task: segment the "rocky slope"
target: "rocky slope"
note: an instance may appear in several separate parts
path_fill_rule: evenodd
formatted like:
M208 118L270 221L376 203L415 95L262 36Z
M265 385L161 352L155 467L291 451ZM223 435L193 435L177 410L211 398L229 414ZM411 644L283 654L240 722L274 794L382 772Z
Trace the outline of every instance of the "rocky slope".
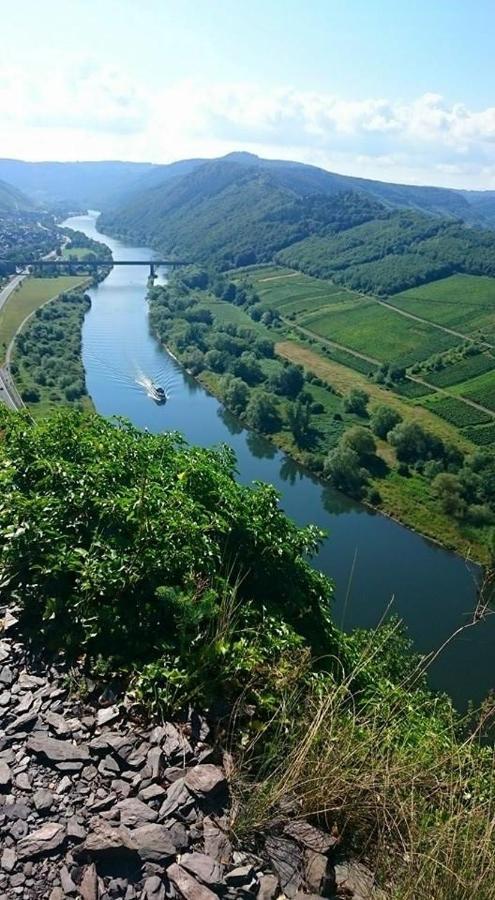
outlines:
M181 722L146 726L135 718L129 704L109 687L99 693L86 679L84 695L73 690L78 676L63 663L49 665L31 657L18 632L15 612L3 609L0 618L0 900L15 898L62 900L67 897L86 900L183 898L189 900L292 897L377 897L370 871L356 863L337 862L338 838L297 817L267 834L257 836L249 847L237 846L232 836L228 777L229 757L221 757L211 744L209 727L203 716L192 714Z

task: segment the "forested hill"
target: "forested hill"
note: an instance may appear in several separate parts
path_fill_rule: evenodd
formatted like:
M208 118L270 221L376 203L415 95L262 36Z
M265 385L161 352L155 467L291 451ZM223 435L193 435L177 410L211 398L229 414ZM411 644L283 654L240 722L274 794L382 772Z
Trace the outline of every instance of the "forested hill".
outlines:
M124 204L106 212L101 219L101 228L125 240L151 244L162 252L225 268L277 260L315 275L332 278L359 290L386 295L455 272L495 275L495 233L490 230L466 225L456 218L398 209L382 202L364 189L348 191L347 180L310 166L262 161L247 155L235 155L203 164L182 176L136 194Z
M0 213L5 214L5 213L29 211L34 208L34 203L20 191L16 188L4 181L0 179Z

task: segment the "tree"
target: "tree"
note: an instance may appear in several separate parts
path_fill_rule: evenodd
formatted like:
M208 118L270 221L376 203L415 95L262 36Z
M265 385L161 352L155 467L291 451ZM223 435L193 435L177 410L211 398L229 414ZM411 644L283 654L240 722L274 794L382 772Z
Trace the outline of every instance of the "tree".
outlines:
M215 349L211 349L204 355L204 361L207 368L217 373L224 373L231 359L230 355L224 351L222 351Z
M376 454L376 443L370 430L359 426L355 426L348 430L342 437L341 442L342 446L351 448L356 454L360 462L364 464L367 462L369 463Z
M438 498L445 513L457 519L462 519L466 517L467 505L463 495L461 482L457 476L449 473L441 473L437 475L432 483L432 488L434 493Z
M295 399L302 389L304 382L304 376L302 370L297 366L293 364L289 364L282 369L276 377L275 383L277 387L277 391L291 399Z
M442 457L444 448L443 442L437 437L426 432L419 424L412 422L402 422L394 427L388 436L388 440L395 448L397 457L400 461L409 462L415 462L423 458L423 460Z
M345 411L364 417L367 415L367 406L369 399L369 395L363 390L359 388L352 388L344 398L343 404Z
M246 352L244 352L238 359L234 359L231 365L232 374L242 379L250 385L256 384L263 380L263 373L254 355Z
M324 470L337 488L355 497L361 497L367 480L367 471L361 467L357 453L351 447L339 444L335 450L331 451L326 460L324 466Z
M245 411L249 398L249 388L243 380L229 375L224 380L223 398L226 406L230 409L237 415L241 415Z
M373 410L370 423L373 432L380 438L385 439L391 430L402 421L402 418L396 410L386 405L380 405Z
M295 440L298 445L303 445L309 436L311 419L310 408L308 404L298 400L295 404L291 404L288 409L287 416L288 423Z
M259 392L252 395L246 409L246 414L249 424L258 431L266 433L271 433L278 430L281 425L280 416L275 402L270 396L263 392Z

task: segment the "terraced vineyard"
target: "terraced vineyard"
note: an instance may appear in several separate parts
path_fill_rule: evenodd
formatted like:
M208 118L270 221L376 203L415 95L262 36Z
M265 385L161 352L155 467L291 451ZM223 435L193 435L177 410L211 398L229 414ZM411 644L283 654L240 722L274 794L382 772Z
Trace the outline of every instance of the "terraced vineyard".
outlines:
M495 350L486 344L491 334L495 335L495 278L466 275L451 276L393 296L384 305L378 300L344 288L340 285L285 268L274 266L251 268L244 273L254 285L263 305L277 311L289 326L294 326L294 337L311 346L321 355L366 376L376 374L379 364L385 363L408 368L420 381L408 380L392 385L394 391L412 405L420 405L456 428L467 439L479 445L489 444L494 437L495 387Z

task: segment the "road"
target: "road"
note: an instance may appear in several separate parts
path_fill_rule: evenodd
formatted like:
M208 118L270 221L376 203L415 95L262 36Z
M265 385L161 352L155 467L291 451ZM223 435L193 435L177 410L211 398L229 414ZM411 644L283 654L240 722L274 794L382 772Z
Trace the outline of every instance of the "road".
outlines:
M22 282L26 275L22 273L14 276L8 283L0 292L0 311L12 293Z

